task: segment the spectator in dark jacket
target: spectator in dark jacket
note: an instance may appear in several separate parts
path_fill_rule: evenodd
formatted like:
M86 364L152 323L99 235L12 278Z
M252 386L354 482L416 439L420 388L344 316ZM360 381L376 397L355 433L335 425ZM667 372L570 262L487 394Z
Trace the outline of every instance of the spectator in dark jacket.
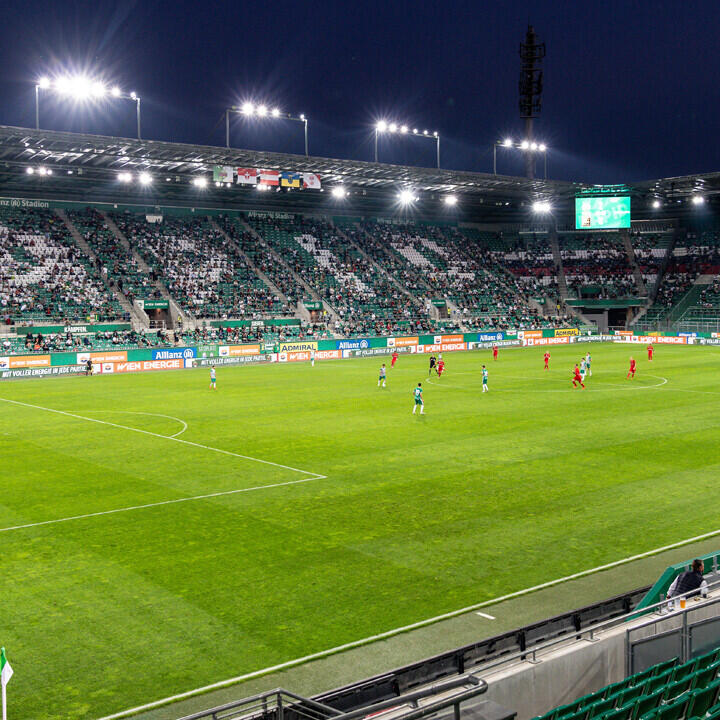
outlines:
M704 567L704 562L700 559L694 559L691 570L681 574L674 580L669 589L667 595L668 599L679 596L693 597L699 594L702 586L705 582L703 577Z

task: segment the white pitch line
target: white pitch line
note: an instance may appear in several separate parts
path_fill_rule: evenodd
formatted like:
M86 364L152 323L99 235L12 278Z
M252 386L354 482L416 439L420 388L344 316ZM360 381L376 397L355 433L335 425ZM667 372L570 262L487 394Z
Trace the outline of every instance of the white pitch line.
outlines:
M501 596L453 611L358 640L259 670L171 696L101 718L98 720L117 720L167 704L192 697L275 672L327 657L338 653L392 637L400 634L474 611L547 588L617 567L689 544L720 535L720 528L710 532L602 565Z
M475 614L477 615L493 621L496 619L494 616L478 611Z
M316 479L325 479L327 476L286 465L249 456L218 448L194 442L173 436L168 436L141 429L101 420L69 412L0 397L0 401L26 407L37 409L87 421L105 425L164 439L207 450L288 470L312 476Z
M163 414L138 411L108 410L91 410L95 413L111 413L132 414L166 418L177 421L183 425L183 429L178 432L166 437L174 438L185 432L188 428L188 423L179 418Z
M316 476L290 481L217 492L194 496L185 497L145 504L113 509L55 519L0 528L0 533L23 529L55 524L101 516L150 508L198 500L218 497L273 488L309 482L326 478L322 476Z

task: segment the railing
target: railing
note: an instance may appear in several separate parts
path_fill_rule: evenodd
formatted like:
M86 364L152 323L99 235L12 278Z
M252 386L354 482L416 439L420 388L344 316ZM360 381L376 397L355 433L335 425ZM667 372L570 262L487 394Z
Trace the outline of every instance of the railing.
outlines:
M280 688L184 717L179 720L360 720L370 715L376 716L391 712L396 720L414 720L434 714L448 707L453 707L455 720L460 720L460 707L462 703L487 691L487 683L475 676L464 675L459 677L399 696L387 699L347 712L340 711L327 705ZM421 702L429 698L435 698L426 703Z

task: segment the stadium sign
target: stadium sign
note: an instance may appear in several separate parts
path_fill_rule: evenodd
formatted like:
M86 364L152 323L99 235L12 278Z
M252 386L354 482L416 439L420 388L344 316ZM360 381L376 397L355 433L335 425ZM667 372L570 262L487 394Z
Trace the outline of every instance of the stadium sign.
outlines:
M242 345L220 346L218 349L218 353L220 357L235 357L260 354L260 344L254 345Z
M77 353L77 364L83 364L90 360L94 363L111 362L120 362L127 361L127 351L118 351L114 352L110 351L110 352Z
M40 333L44 335L61 333L84 334L119 331L131 329L131 323L113 324L90 324L80 325L48 326L42 325L17 327L14 332L18 335L25 335L29 334Z
M556 337L575 336L579 335L579 330L576 328L556 328L554 332Z
M0 198L0 207L24 208L50 209L50 204L48 201L36 200L31 200L19 198Z
M174 349L152 350L152 360L186 359L191 359L197 357L197 348L194 347L190 348L180 348Z
M481 332L477 334L477 342L494 342L499 341L504 339L504 332L497 332L483 333Z
M386 344L388 348L399 348L406 347L415 346L419 344L419 336L409 336L405 337L401 337L393 338L391 337L386 339Z
M17 356L10 356L0 357L0 370L31 367L49 367L51 364L51 355L47 354L45 355Z
M150 300L136 299L135 302L140 308L145 310L152 309L169 309L169 300Z
M525 338L521 341L524 346L543 346L552 345L567 344L571 341L569 336L562 337L554 337L550 338L536 337Z
M318 343L315 341L307 341L303 342L282 342L277 344L277 353L296 352L304 352L317 351L317 347Z
M241 365L250 363L265 362L269 361L270 357L266 354L259 355L245 356L241 357L237 356L210 358L202 358L195 361L195 367L223 366L230 365Z
M370 347L370 340L365 338L361 339L336 341L336 348L339 350L347 350L366 349Z
M81 365L65 365L67 366L41 367L18 369L4 369L0 370L0 379L6 380L28 377L61 376L64 375L79 374L85 371L85 367Z
M93 366L94 372L101 374L109 374L139 372L159 370L177 370L192 366L193 359L174 358L170 359L147 361L134 361L115 363L101 363Z

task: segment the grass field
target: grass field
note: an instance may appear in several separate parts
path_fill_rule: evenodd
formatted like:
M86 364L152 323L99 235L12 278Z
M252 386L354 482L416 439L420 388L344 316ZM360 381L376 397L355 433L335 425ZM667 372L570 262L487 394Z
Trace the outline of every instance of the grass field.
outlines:
M135 375L32 380L0 384L0 555L3 573L0 636L16 673L8 689L12 718L94 718L349 642L718 528L717 508L720 503L720 355L715 348L660 347L652 364L639 347L607 345L552 347L551 372L542 372L542 349L502 350L495 364L487 351L446 355L447 375L427 385L426 356L401 356L383 391L375 385L382 358L218 369L218 391L208 391L208 370ZM593 375L585 392L570 387L570 367L589 346L593 356ZM427 415L412 417L412 388L423 379ZM480 394L480 364L490 366L490 393ZM635 351L639 370L634 382L625 379L629 355Z

